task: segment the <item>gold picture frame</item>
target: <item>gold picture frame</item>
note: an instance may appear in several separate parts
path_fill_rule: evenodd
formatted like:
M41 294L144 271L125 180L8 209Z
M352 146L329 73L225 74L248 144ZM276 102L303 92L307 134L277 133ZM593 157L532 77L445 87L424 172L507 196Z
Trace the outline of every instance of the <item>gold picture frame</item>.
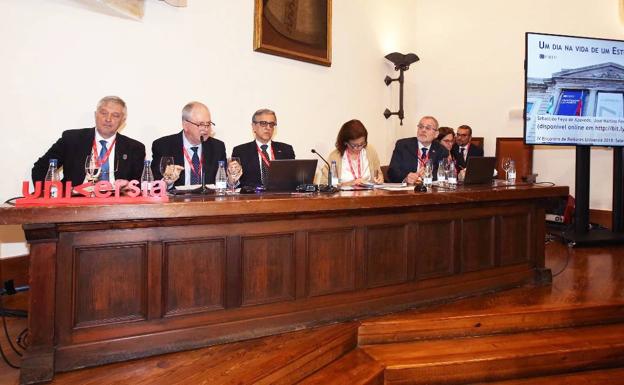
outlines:
M266 53L326 66L331 66L331 22L332 0L255 0L254 25L254 51Z

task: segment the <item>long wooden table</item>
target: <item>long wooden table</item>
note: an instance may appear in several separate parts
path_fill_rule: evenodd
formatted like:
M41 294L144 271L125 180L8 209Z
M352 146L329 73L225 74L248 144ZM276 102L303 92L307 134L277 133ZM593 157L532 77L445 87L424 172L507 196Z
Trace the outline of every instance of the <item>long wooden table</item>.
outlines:
M165 204L19 208L0 206L0 224L22 224L30 247L30 302L29 311L30 345L22 361L21 382L28 384L52 379L55 372L261 336L411 307L529 283L548 283L551 275L544 265L544 199L568 195L568 188L521 185L510 187L501 185L422 193L377 191L344 192L332 195L180 196Z

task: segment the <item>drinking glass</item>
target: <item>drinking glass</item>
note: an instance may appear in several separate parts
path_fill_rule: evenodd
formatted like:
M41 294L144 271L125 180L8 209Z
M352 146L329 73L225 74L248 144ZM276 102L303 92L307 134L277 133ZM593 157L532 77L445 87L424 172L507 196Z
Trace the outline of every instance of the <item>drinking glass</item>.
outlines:
M433 168L431 160L427 160L425 164L423 179L423 183L426 187L431 186L432 182L433 172Z
M447 178L446 177L447 173L448 163L446 159L441 159L438 164L437 175L437 180L439 185L444 185Z
M174 165L174 158L171 156L164 156L160 158L159 169L163 177L166 173L168 165L169 166Z
M509 180L508 179L508 172L511 166L512 159L509 157L503 157L502 160L502 168L505 172L505 181Z
M227 192L231 194L235 193L236 187L241 176L243 172L242 166L239 157L232 157L228 158L227 167Z
M91 153L85 158L85 173L87 182L91 183L92 187L91 196L95 196L94 191L94 187L95 183L100 175L101 171L101 166L97 154Z
M173 183L178 179L174 177L175 173L171 168L175 165L173 156L164 156L160 158L159 169L163 179L168 184ZM169 172L166 171L169 167ZM178 176L179 178L179 173Z

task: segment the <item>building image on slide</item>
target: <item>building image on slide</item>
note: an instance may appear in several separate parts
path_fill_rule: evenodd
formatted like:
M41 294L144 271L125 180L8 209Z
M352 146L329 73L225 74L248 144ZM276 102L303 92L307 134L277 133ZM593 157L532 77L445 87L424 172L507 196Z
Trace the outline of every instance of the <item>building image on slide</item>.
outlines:
M572 69L564 69L555 73L549 78L527 78L527 88L526 118L529 122L539 115L586 116L612 118L624 118L624 66L610 62Z

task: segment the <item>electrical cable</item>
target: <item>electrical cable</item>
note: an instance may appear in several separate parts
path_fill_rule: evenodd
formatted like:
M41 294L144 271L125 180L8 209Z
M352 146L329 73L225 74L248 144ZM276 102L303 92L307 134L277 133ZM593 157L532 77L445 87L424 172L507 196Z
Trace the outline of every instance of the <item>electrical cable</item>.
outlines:
M2 317L3 327L6 338L11 348L17 355L21 357L22 353L16 348L11 339L9 334L7 325L6 318L3 313ZM0 296L0 308L2 308L3 307L2 296Z
M19 318L27 318L28 314L26 310L12 309L4 308L0 308L0 316L4 315L4 316L8 317Z
M28 345L29 329L25 328L20 333L17 338L17 345L24 350L26 350Z
M5 354L1 344L0 345L0 355L8 366L15 369L20 369L20 366L18 366L12 363Z
M543 186L551 187L556 186L556 184L552 182L544 181L542 182L534 182L533 185L545 185Z
M561 273L567 269L571 257L571 253L570 250L572 249L573 245L572 243L569 243L566 248L567 253L566 254L566 260L564 265L562 269L556 273L555 273L551 276L554 278L561 274Z
M15 205L15 202L11 202L24 197L20 196L16 196L18 197L14 197L7 199L4 203L4 204Z

